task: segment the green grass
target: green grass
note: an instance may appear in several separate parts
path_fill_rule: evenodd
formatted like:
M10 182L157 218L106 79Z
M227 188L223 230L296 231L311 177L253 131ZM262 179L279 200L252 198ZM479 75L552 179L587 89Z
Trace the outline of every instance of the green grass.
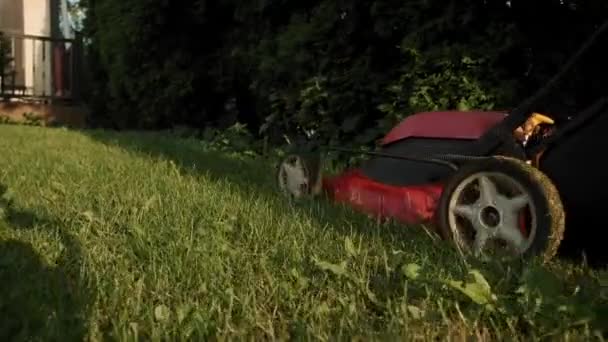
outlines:
M560 262L544 267L535 262L477 264L461 260L449 246L421 228L378 223L363 216L321 201L296 204L287 202L274 190L272 161L214 151L199 142L150 133L77 132L39 127L0 126L0 183L7 188L2 198L0 225L0 339L4 341L30 338L43 340L230 339L429 339L436 338L502 340L522 339L600 340L606 336L608 292L599 282L606 273ZM483 277L461 291L450 280L466 280L470 270L478 270Z

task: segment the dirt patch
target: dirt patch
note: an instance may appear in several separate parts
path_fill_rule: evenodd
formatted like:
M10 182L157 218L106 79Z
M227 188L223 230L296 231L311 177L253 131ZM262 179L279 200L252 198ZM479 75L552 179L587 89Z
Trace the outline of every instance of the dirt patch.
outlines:
M82 105L52 103L54 104L47 104L20 102L0 102L0 118L14 122L25 122L35 120L39 120L41 124L48 125L60 125L77 128L83 128L86 123L86 118L88 114L88 109Z

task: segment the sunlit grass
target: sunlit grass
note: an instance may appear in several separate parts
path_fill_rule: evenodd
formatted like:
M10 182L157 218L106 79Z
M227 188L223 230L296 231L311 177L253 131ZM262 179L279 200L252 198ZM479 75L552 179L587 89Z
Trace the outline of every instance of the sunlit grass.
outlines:
M171 339L229 338L310 339L427 339L438 338L505 340L541 338L599 339L606 325L608 293L599 285L599 272L560 263L543 267L535 263L466 265L448 245L418 227L383 224L325 202L288 203L275 191L273 161L212 151L196 140L180 140L156 133L75 132L37 127L0 126L0 183L6 187L2 201L0 227L0 337L5 341L33 336L43 340L164 338ZM483 277L461 292L451 280L466 280L468 272L477 268Z

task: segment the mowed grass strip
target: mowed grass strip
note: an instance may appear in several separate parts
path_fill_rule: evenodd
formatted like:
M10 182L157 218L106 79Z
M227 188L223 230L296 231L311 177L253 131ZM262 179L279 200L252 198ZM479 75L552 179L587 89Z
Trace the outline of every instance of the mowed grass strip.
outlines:
M606 333L608 292L601 282L606 273L560 262L544 267L533 261L479 264L461 260L451 247L419 227L383 224L321 200L290 204L275 190L273 161L214 150L197 140L179 139L160 133L121 133L98 131L82 131L1 125L0 130L0 182L3 186L0 225L0 339L11 340L31 338L64 340L211 339L301 339L328 340L360 338L366 340L473 338L485 340L580 339L601 340Z

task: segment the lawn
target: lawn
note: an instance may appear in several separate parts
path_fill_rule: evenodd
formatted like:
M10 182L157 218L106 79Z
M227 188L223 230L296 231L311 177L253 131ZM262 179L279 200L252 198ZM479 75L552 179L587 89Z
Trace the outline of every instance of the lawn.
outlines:
M375 340L452 338L460 341L468 336L488 340L542 339L559 340L601 340L607 336L608 296L604 272L560 261L542 267L535 261L478 263L463 260L447 245L422 227L405 227L395 224L382 224L322 201L291 203L276 195L272 160L216 151L195 140L179 139L158 133L119 133L5 125L0 125L0 182L3 186L0 210L0 340L78 340L195 339L348 339Z

